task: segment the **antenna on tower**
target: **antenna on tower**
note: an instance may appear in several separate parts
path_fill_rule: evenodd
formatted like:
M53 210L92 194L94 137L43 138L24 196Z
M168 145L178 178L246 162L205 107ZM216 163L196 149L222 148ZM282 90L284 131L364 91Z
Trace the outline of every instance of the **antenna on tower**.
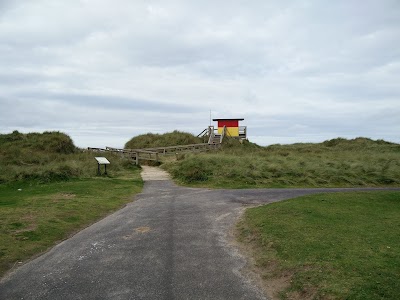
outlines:
M211 108L210 111L210 124L209 124L211 127Z

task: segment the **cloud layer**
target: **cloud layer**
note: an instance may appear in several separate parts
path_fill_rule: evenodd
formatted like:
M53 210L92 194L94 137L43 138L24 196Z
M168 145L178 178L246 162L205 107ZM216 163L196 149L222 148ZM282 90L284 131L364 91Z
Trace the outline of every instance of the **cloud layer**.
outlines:
M69 133L79 146L121 146L133 136L141 133L170 131L175 129L198 133L208 125L210 109L213 117L244 117L252 141L262 144L321 141L332 138L364 136L400 142L400 17L400 5L398 1L180 1L76 0L66 1L39 0L35 1L0 1L0 132L9 132L16 129L23 131L59 130Z

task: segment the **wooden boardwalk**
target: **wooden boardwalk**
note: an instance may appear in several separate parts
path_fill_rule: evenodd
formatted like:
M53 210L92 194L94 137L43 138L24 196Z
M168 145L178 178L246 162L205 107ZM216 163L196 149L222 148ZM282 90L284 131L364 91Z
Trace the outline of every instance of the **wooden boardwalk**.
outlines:
M219 149L220 144L213 144L203 143L201 144L197 144L183 145L163 147L152 148L136 149L123 149L110 147L102 148L93 148L89 147L88 150L98 152L107 152L118 153L128 157L134 160L136 164L139 164L140 160L159 161L161 156L176 155L182 153L189 153L202 152Z
M211 125L208 129L209 138L208 143L204 143L184 145L169 146L163 147L158 147L138 149L125 149L109 147L101 148L96 148L88 147L88 151L101 152L105 152L118 153L127 157L135 161L138 166L140 160L159 161L161 156L167 156L176 155L182 153L190 153L203 152L212 150L216 150L220 148L224 137L225 129L222 134L214 134L214 129Z

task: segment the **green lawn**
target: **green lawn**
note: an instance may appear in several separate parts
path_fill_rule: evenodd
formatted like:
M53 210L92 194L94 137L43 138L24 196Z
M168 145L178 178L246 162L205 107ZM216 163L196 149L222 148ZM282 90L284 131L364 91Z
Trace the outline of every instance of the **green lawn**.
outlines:
M289 279L287 287L282 287L278 297L285 299L398 299L400 291L400 192L358 192L323 194L302 197L255 208L251 208L246 211L243 221L239 225L239 239L244 243L251 243L257 266L262 271L264 280L271 282L275 279L285 277Z
M140 192L143 184L140 175L140 169L136 168L129 171L121 171L114 178L106 177L97 177L77 179L43 184L23 182L23 181L4 184L0 184L0 276L16 264L26 260L37 254L42 252L81 229L98 220L111 212L116 210L132 200L134 194Z

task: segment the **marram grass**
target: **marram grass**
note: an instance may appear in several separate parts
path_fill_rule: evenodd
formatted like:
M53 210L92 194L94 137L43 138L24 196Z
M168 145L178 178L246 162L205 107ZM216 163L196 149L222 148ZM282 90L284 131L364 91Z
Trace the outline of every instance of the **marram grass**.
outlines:
M375 141L363 138L353 140L337 139L317 144L275 145L267 147L261 147L250 143L238 144L232 143L224 145L222 151L197 154L189 154L175 162L168 162L164 166L173 176L175 180L183 184L195 186L235 188L271 187L357 187L400 186L400 145L381 141Z

